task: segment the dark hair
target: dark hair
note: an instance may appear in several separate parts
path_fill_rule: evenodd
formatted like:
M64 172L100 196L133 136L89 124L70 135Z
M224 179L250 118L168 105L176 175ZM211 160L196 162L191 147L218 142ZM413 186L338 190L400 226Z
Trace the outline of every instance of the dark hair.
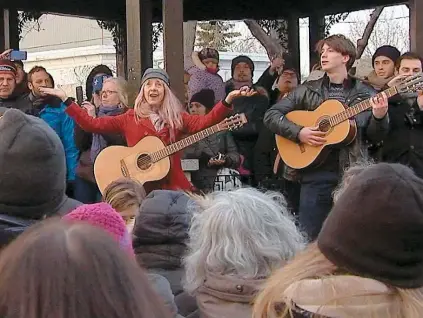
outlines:
M403 54L395 61L395 66L396 70L400 70L399 69L403 60L419 60L423 67L423 60L419 54L412 52L407 52Z
M331 48L337 52L345 56L349 56L349 60L346 65L347 70L351 69L355 61L356 57L356 48L352 41L347 38L344 35L338 34L336 35L332 35L324 39L319 41L316 46L316 51L320 56L324 44L327 44Z
M85 89L87 100L91 100L93 91L92 83L95 76L101 74L105 74L110 76L114 76L111 70L108 66L100 64L93 68L89 74L86 81L86 91Z
M44 67L40 66L34 66L29 72L27 78L28 82L32 83L32 75L35 73L42 71L46 73L50 76L51 76Z
M120 247L110 234L84 223L78 222L67 222L56 219L50 219L34 225L3 250L0 256L0 317L17 318L128 318L167 318L171 316L150 286L146 275L133 259Z

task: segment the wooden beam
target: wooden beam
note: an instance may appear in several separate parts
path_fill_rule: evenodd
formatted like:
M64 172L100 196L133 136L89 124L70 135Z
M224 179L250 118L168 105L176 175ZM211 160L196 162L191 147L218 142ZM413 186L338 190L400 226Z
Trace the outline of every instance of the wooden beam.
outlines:
M410 0L409 3L410 17L409 21L410 39L410 43L411 51L415 52L421 56L423 56L423 0Z
M130 105L134 102L140 88L141 78L145 69L152 66L152 48L151 44L152 40L152 9L151 0L126 0L126 26L127 42L127 71L129 91L129 95Z
M4 52L6 49L5 40L6 42L6 31L7 31L5 26L6 26L4 18L4 9L0 7L0 53Z
M288 19L288 49L291 61L292 61L293 65L301 77L300 56L300 36L299 19L297 15L293 14Z
M183 104L185 99L184 86L184 59L183 36L183 0L163 0L164 43L164 52L165 68L170 78L172 89L175 94Z
M319 41L325 37L325 16L318 14L314 14L316 15L309 16L309 39L310 71L314 65L319 62L319 54L315 50L316 45Z

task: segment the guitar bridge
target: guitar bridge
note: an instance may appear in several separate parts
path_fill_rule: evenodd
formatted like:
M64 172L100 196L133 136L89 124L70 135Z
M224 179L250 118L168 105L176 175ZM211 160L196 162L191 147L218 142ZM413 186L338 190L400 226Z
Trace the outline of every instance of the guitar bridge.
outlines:
M122 160L120 160L121 170L122 174L125 178L129 178L130 176L129 177L129 172L125 162L122 158Z

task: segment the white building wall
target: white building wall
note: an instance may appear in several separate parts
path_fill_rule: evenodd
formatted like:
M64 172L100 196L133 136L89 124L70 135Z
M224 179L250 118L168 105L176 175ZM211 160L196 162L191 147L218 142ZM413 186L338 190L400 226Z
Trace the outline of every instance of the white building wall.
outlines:
M24 64L25 70L29 71L33 66L43 66L51 73L57 86L61 86L71 96L75 96L75 88L80 85L85 88L85 81L92 68L99 64L104 64L108 66L114 71L116 70L116 60L114 44L110 33L101 29L94 20L66 16L44 15L40 21L39 27L26 31L20 44L22 50L28 51L28 59ZM225 81L231 78L231 60L242 53L222 52L219 73ZM258 79L269 64L267 56L263 54L247 54L255 62L254 82ZM158 50L154 54L154 66L164 68L163 52Z

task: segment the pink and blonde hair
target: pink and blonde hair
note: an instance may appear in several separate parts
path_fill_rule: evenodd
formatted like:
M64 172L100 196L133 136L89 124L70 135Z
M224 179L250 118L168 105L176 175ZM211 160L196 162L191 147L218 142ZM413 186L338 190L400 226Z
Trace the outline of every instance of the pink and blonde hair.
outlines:
M173 93L169 87L163 81L164 90L165 92L161 107L156 110L152 110L150 105L147 102L144 96L145 87L149 80L142 84L140 91L135 101L134 111L137 119L148 117L153 113L157 114L171 130L181 130L183 126L182 116L182 112L184 112L184 108L178 99Z

